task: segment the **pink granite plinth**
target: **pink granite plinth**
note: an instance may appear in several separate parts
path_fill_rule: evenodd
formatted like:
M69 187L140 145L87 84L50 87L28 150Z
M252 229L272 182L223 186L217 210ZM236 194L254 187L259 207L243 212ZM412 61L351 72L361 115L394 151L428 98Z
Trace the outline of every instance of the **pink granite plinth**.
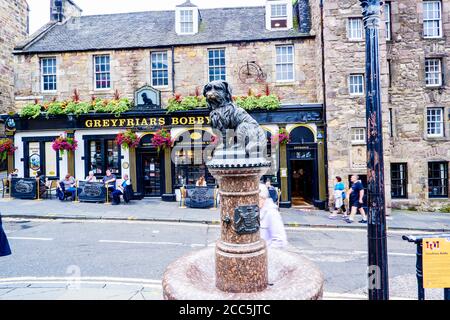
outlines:
M222 291L216 287L215 256L214 248L208 248L190 253L169 265L163 277L163 294L165 300L315 300L322 299L324 278L319 269L311 262L299 254L277 249L268 249L268 286L264 291L245 293L238 293Z

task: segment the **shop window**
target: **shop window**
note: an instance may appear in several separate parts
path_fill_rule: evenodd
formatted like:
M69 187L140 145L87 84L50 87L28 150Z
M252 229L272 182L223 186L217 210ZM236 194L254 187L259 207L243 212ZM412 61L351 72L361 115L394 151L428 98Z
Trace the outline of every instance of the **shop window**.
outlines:
M267 143L266 156L268 160L269 158L271 162L271 166L264 176L261 178L262 182L266 181L267 178L270 178L272 186L280 187L279 186L278 174L279 170L279 164L278 149L276 145L272 145L271 140L272 135L270 131L266 131Z
M95 139L83 137L87 146L87 154L85 160L87 156L87 161L86 176L89 171L93 171L97 178L101 178L106 175L106 171L110 170L112 174L116 175L117 177L121 177L121 151L119 146L115 142L114 138L110 137L106 138Z
M448 198L448 162L428 162L428 176L429 198Z
M34 177L38 171L50 179L57 179L59 176L59 152L54 151L52 147L54 137L44 137L40 138L23 138L24 146L24 165L25 177Z
M175 174L175 187L180 187L184 185L195 185L197 181L201 176L205 177L206 181L209 186L214 186L216 183L214 177L209 172L206 163L212 156L212 152L213 148L211 144L211 139L212 135L208 132L201 130L188 130L177 138L173 150L174 154Z
M407 198L407 163L391 163L391 194L392 198Z

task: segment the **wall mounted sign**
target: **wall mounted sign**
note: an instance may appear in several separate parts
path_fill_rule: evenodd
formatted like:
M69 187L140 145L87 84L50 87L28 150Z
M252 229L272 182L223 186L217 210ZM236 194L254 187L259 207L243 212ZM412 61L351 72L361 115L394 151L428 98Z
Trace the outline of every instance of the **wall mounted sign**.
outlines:
M13 198L24 199L35 199L37 196L36 189L37 191L37 183L36 179L32 178L12 178L11 183L12 188L11 189L11 197Z
M121 128L141 128L165 126L167 125L174 126L197 125L210 125L210 118L207 116L192 116L178 117L174 116L172 117L146 117L124 118L95 119L89 119L84 121L84 128L114 128L116 127Z
M14 119L10 117L6 119L5 124L5 128L6 132L15 132L16 130L16 123Z
M29 158L29 166L30 170L36 171L40 170L40 155L35 153L33 154L31 154Z
M237 234L239 235L256 233L259 229L260 225L260 221L259 208L256 204L251 206L240 206L235 209L234 222L234 228Z
M157 90L152 87L147 85L147 86L142 87L135 92L135 108L139 110L142 110L157 109L161 108L161 95L160 91Z
M423 269L423 284L424 288L450 288L450 238L424 238L422 241L423 257L422 255Z
M287 176L287 168L280 168L280 175L282 178L286 178Z

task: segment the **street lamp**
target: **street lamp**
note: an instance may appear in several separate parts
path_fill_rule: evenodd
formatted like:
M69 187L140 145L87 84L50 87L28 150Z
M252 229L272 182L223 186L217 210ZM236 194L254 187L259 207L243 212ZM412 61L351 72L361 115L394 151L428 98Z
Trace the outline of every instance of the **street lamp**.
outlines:
M379 40L380 11L382 3L378 0L360 0L361 4L365 31L366 55L366 117L367 133L368 207L368 260L369 300L389 300L387 247L384 175L382 116L381 104L380 85Z

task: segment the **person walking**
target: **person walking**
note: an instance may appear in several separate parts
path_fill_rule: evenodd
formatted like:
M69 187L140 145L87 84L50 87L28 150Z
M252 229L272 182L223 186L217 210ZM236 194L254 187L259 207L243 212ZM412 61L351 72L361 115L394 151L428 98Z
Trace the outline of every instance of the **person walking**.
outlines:
M342 182L342 178L340 176L336 176L336 181L337 181L334 188L334 205L335 209L329 217L331 219L336 219L338 213L343 213L343 218L347 218L346 210L344 201L346 197L345 188L345 184Z
M348 223L353 223L355 216L358 210L363 218L358 223L367 223L367 217L363 208L364 188L360 180L358 175L352 175L351 178L352 185L348 192L349 203L350 211L350 215L345 221Z
M268 247L274 247L278 248L285 247L288 245L287 237L283 222L279 212L277 206L270 197L268 189L264 184L259 184L259 197L260 219L261 238L265 240Z
M11 255L11 250L5 233L3 229L2 224L1 213L0 215L0 257L2 256L6 256Z
M267 176L265 184L268 189L269 193L269 194L271 198L275 204L278 204L278 197L277 190L271 184L271 178Z

